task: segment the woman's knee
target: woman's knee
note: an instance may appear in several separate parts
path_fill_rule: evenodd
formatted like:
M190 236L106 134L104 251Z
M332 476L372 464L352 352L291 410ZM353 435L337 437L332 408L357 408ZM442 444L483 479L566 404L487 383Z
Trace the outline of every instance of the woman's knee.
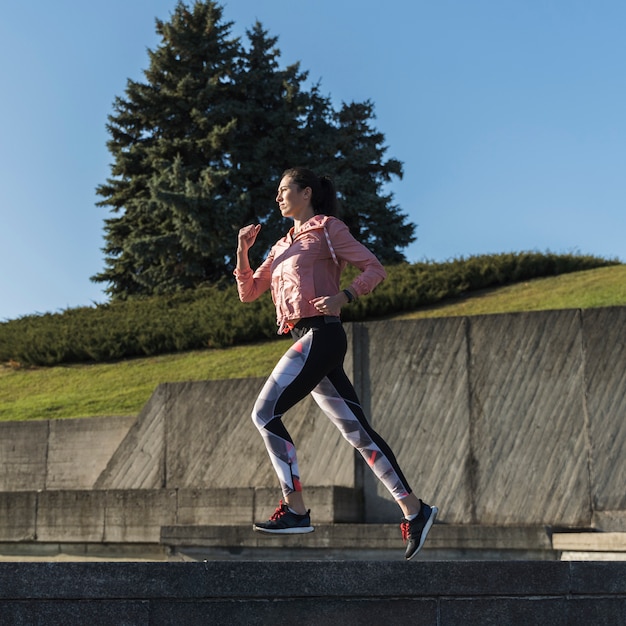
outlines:
M256 402L252 411L251 416L253 422L257 429L261 431L274 417L273 405L260 398Z

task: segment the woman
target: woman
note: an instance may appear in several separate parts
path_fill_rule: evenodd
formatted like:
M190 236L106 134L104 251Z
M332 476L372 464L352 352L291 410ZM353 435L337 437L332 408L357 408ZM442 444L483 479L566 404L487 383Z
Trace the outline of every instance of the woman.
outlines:
M235 276L241 302L253 301L269 289L276 307L279 334L290 332L295 342L277 364L256 401L252 417L264 440L272 463L279 479L284 497L269 521L254 524L254 530L269 533L312 533L309 510L305 507L294 444L282 421L283 414L310 393L319 406L345 437L360 453L397 502L404 514L401 524L402 533L407 545L405 558L410 559L420 550L439 510L426 504L413 494L390 448L368 423L354 389L342 367L348 341L340 320L341 308L369 292L387 276L375 255L352 237L346 225L333 216L336 208L336 194L332 181L303 168L292 168L283 173L276 199L282 215L293 220L293 227L272 248L267 258L254 273L249 266L248 251L255 241L261 225L249 225L239 231ZM340 290L340 275L348 262L362 271L347 289Z

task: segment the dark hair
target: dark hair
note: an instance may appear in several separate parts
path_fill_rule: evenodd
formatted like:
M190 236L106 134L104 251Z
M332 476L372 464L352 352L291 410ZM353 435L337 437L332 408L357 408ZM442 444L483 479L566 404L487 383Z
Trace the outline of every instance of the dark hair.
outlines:
M293 167L284 171L282 177L288 177L301 189L308 187L312 189L312 195L311 204L316 214L336 215L338 211L337 195L332 179L326 175L319 177L312 171L302 167Z

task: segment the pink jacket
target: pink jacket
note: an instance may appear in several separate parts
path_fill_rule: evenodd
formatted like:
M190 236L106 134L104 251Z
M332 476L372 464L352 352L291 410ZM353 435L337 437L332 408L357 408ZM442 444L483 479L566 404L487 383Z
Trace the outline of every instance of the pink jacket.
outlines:
M270 288L275 306L280 333L284 332L285 323L289 320L318 316L319 312L309 301L317 297L336 295L340 290L340 275L348 263L357 267L361 272L349 286L359 296L369 293L386 277L386 272L376 256L350 234L348 227L339 219L323 215L316 215L302 225L301 230L292 238L292 229L272 247L268 256L255 272L250 269L244 271L234 270L240 299L243 303L253 301Z

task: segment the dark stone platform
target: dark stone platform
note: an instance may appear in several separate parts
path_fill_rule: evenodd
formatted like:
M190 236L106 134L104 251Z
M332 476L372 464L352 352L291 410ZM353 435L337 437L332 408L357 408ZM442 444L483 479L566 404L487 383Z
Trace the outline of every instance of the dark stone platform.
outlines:
M162 563L0 563L0 625L98 625L243 624L248 625L286 623L306 625L355 624L494 625L539 624L572 625L626 624L626 562L490 561L427 562L411 561L302 561Z

